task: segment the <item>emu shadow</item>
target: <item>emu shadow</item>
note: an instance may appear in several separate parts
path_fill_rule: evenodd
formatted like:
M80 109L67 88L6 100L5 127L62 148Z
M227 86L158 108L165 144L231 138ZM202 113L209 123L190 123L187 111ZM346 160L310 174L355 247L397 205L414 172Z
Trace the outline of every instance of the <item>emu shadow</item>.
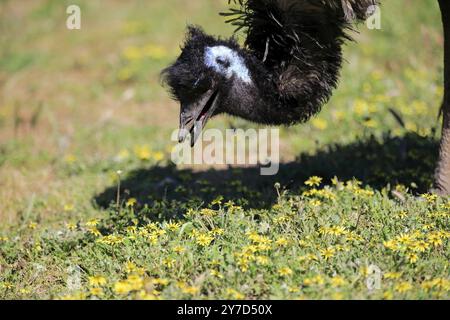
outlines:
M404 184L414 193L426 192L432 183L434 166L437 159L438 141L429 137L425 138L414 134L408 134L402 137L392 137L388 135L381 139L372 137L346 145L333 145L312 155L302 154L293 162L281 164L279 173L274 176L261 176L259 168L230 168L222 170L210 169L206 171L180 170L173 166L141 168L134 171L121 181L121 198L124 202L129 197L136 198L141 206L170 206L171 217L164 218L176 218L177 214L182 214L182 205L207 204L221 195L225 201L230 200L246 208L263 209L268 208L276 202L278 196L273 184L279 182L284 189L297 191L304 186L304 181L314 175L323 177L325 183L336 176L341 180L349 180L354 177L373 188L380 189L389 185ZM94 201L100 206L106 208L117 199L117 186L113 185L94 197Z

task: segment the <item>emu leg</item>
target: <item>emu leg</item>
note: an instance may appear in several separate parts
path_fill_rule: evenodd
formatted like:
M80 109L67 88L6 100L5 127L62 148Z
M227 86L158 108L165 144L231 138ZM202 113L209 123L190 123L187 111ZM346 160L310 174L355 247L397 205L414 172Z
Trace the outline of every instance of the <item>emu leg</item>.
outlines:
M445 80L444 85L444 99L442 107L443 119L443 127L442 136L440 144L440 151L439 158L435 175L435 185L436 191L442 195L450 195L450 0L439 0L439 4L441 9L444 32L445 45L444 54L444 76Z

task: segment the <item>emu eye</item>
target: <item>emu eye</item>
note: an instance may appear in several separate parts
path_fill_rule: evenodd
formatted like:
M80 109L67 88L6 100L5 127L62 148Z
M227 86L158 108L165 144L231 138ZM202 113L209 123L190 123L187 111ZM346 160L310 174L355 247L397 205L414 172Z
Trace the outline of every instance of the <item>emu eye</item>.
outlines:
M226 59L221 57L217 57L219 58L216 58L216 62L220 65L226 68L228 68L230 66L230 62Z

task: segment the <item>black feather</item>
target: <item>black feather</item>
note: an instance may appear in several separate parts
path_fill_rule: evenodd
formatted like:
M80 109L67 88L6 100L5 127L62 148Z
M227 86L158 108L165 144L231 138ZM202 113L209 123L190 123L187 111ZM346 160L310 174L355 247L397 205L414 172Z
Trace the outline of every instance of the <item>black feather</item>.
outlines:
M242 0L228 0L229 4L233 3L239 5L239 8L232 8L227 12L220 13L229 19L225 21L235 26L237 32L244 29L246 36L245 45L257 56L262 59L266 51L264 47L269 40L269 52L272 52L272 58L268 61L279 64L291 58L301 59L305 41L316 45L321 49L331 41L339 39L350 40L351 38L346 31L352 30L352 21L366 19L371 12L371 7L377 4L377 0Z
M223 40L205 35L200 29L194 28L189 32L182 54L178 60L164 72L165 80L169 85L176 99L182 102L200 96L192 85L197 77L202 78L206 88L212 83L219 84L220 107L216 113L223 112L257 122L268 124L292 124L305 121L318 112L329 99L337 85L342 62L342 46L346 40L351 40L350 33L355 22L361 21L372 13L372 6L377 4L378 0L229 0L230 4L238 5L221 15L226 17L228 22L236 27L236 32L241 31L246 35L245 47L241 49L233 38L229 40ZM220 45L229 47L242 57L251 74L252 86L245 86L231 79L225 79L205 66L202 59L205 47Z

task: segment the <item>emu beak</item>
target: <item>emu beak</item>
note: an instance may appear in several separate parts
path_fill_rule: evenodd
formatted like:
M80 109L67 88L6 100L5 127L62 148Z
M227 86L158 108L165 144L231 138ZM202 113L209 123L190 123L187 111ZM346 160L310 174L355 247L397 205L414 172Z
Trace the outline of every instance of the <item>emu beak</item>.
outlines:
M218 89L214 88L209 90L196 101L188 104L181 104L180 121L180 128L178 138L179 142L181 143L185 141L189 134L191 137L191 147L194 146L207 122L213 114L217 107Z

